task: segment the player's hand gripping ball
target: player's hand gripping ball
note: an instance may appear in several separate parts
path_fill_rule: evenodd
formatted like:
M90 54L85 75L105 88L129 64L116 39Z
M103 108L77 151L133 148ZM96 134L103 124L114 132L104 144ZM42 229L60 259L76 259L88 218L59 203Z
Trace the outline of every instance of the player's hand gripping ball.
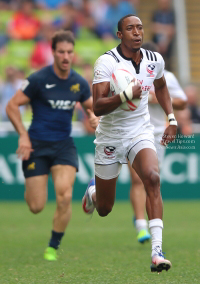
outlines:
M136 78L129 70L122 68L119 67L119 68L114 71L111 77L110 84L110 90L112 95L121 94L119 93L124 91L126 91L125 90L131 82L132 80L136 86L136 84L139 84ZM131 99L133 100L128 100L120 105L120 108L125 111L132 111L136 110L140 103L141 99Z

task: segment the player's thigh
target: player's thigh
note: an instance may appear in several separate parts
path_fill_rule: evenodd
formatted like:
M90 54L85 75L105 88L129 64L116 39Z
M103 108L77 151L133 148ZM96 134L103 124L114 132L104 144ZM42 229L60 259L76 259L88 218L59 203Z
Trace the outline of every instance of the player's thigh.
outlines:
M156 151L150 148L142 148L137 154L133 162L133 167L140 178L143 182L143 184L146 180L147 179L151 178L154 176L159 176L159 169L157 156Z
M25 193L26 201L27 201L29 205L37 205L40 207L45 204L46 200L47 190L47 185L49 170L49 163L47 158L45 157L37 157L31 156L29 160L25 161L23 161L22 166L24 174L25 180Z
M37 176L29 177L25 179L25 188L26 186L25 196L26 200L30 207L32 207L34 211L34 209L39 211L42 210L46 202L47 196L47 188L48 176L47 174L45 175L41 175Z
M114 204L116 193L116 182L122 166L120 163L112 163L114 164L106 165L101 165L95 164L95 171L96 191L96 201L97 205L101 206L108 205L112 207Z
M70 201L72 197L72 191L75 179L76 173L76 169L74 166L68 165L55 165L51 167L52 176L54 183L55 190L57 199L57 202L59 197L62 199L64 198Z

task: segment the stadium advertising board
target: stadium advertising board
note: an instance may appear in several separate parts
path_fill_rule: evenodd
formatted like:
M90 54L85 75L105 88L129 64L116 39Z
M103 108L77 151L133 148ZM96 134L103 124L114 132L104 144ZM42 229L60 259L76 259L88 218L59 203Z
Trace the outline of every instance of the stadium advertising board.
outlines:
M195 199L200 198L200 136L196 136L186 137L179 135L179 139L172 143L167 150L163 165L162 174L162 195L164 199ZM18 141L17 136L0 137L0 200L22 200L24 197L24 179L21 167L21 162L17 157L15 153ZM78 149L79 157L79 172L76 177L73 196L73 200L81 200L88 182L93 175L94 177L94 151L93 136L84 136L82 137L76 137L75 142ZM129 196L130 181L129 172L124 164L122 168L118 181L117 188L117 194L116 198L119 200L128 200ZM49 201L55 198L52 181L50 176L49 181Z

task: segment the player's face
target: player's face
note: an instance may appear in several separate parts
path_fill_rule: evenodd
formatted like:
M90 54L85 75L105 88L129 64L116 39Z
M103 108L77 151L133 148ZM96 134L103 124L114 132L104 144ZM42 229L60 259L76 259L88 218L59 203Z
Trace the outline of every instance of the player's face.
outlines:
M71 66L72 61L74 56L74 48L73 44L65 41L63 42L59 42L56 44L56 48L53 52L55 63L57 65L58 69L64 72L69 70Z
M131 49L131 50L135 51L139 50L143 42L143 38L144 34L143 26L141 21L138 17L133 16L126 18L125 18L122 24L122 32L117 32L118 38L120 38L123 44L127 46L126 47Z

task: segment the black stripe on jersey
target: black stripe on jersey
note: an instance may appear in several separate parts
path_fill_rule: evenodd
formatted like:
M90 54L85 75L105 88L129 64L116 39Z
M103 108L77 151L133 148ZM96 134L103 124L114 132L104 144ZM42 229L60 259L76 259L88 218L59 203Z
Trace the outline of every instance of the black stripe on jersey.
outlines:
M153 61L153 56L151 51L149 51L150 53L151 61Z
M157 61L157 57L155 53L151 51L147 50L146 51L146 55L148 59L149 60L153 61Z
M114 57L114 58L119 64L120 61L114 53L115 52L112 52L111 50L107 52L105 52L105 54L110 55L113 57Z
M146 51L146 55L149 61L149 55L147 49Z
M155 60L156 61L157 61L157 57L155 53L153 52L152 52L154 56Z

